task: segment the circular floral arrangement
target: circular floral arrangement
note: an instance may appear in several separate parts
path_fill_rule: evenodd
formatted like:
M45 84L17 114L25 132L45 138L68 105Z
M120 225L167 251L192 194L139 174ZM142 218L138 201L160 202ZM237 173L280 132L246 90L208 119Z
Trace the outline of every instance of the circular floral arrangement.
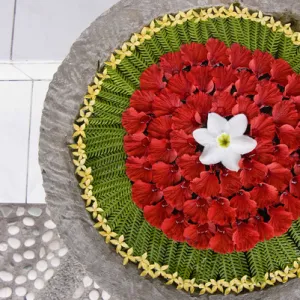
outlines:
M126 264L130 261L138 264L142 276L164 277L168 284L176 284L178 289L203 293L252 291L256 287L262 288L300 275L299 259L300 255L300 177L299 140L300 82L300 34L293 32L290 27L258 12L250 12L232 5L227 9L223 7L180 12L176 15L167 15L153 21L112 54L104 69L98 73L90 86L74 128L75 145L71 145L83 198L99 232L107 242L114 245Z

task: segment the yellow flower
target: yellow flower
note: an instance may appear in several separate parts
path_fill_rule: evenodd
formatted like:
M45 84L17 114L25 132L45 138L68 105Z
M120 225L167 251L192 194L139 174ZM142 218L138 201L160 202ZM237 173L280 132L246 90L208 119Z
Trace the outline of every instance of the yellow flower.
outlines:
M136 257L132 256L133 252L133 248L131 248L126 251L128 252L121 251L119 252L120 254L124 259L123 261L123 265L126 265L129 261L136 262Z
M73 135L73 137L79 136L86 137L86 135L84 131L86 126L84 125L86 124L83 124L80 126L76 124L73 124L73 129L74 127L75 131Z
M111 238L115 238L117 235L116 233L112 232L110 226L108 225L104 225L103 228L106 231L102 231L98 233L103 236L104 237L105 237L106 244L107 243L109 243L111 239Z
M90 180L91 183L93 180L93 176L91 174L92 170L90 166L89 168L85 168L83 171L79 171L78 174L81 178L82 177L81 183L82 182L87 182L85 181Z
M236 13L235 18L240 18L247 19L248 15L248 8L243 8L242 10L237 6L235 6L235 9Z
M270 19L270 17L268 16L264 16L262 12L260 11L259 10L258 15L255 21L262 24L262 25L266 25L267 21L271 20Z
M298 276L294 273L293 269L291 269L287 266L283 271L277 270L279 271L275 271L275 275L278 276L280 276L282 278L282 282L284 283L288 281L290 277L291 278L294 278ZM277 277L276 278L277 280Z
M184 280L183 285L184 290L186 290L188 292L194 293L195 289L195 287L199 286L195 284L195 278L194 278L190 280L188 279Z
M224 291L223 285L224 281L223 279L217 281L213 279L210 280L210 281L205 284L206 288L207 291L212 294L216 292L218 290L223 293Z
M124 237L125 236L121 235L118 240L116 239L110 241L112 244L116 246L116 252L118 253L123 249L121 248L126 248L126 249L130 247L124 242Z
M147 253L144 253L141 257L137 257L137 261L139 262L138 266L139 270L140 268L144 268L146 266L150 264L148 260L147 259Z
M183 20L181 19L181 15L179 12L176 16L175 14L175 17L171 15L169 15L169 17L172 23L171 22L171 26L174 26L183 24Z
M81 195L82 199L84 199L86 202L86 206L90 206L91 202L94 201L95 203L96 199L93 195L92 192L92 191L87 189L85 192L85 194Z
M77 173L81 171L81 170L85 170L86 168L85 164L86 160L86 158L84 158L80 160L73 160L74 165L77 167L75 171L75 173Z
M140 44L140 42L139 42L137 34L133 34L135 35L131 35L133 36L131 37L130 42L126 42L126 43L130 48L131 51L134 51L137 45L138 47Z
M197 23L201 21L207 21L208 19L208 15L206 11L205 10L201 10L200 13L198 13L195 11L193 11L193 12L195 19L195 23Z
M199 284L198 287L200 290L199 294L202 295L206 293L207 289L207 287L203 284Z
M251 14L248 10L247 15L247 19L249 19L251 21L256 21L258 14L258 12L255 12Z
M280 21L275 22L274 18L272 17L271 16L269 23L265 25L270 28L271 28L274 33L277 29L277 27L281 27L282 25Z
M94 111L93 107L95 103L95 100L91 100L89 101L86 99L84 99L84 105L85 105L82 109L82 110L87 111L93 112Z
M154 35L154 34L159 32L160 30L160 29L158 26L157 28L154 20L150 23L149 27L148 27L144 27L143 31L146 28L148 33L150 34L150 36Z
M93 81L94 83L95 84L91 86L94 90L96 89L100 90L98 91L100 92L102 88L103 80L100 79L99 81L99 78L96 76L95 76Z
M288 23L286 24L280 28L279 27L278 32L285 32L283 33L287 36L291 36L293 35L293 31L291 27L291 25L292 24Z
M99 206L98 208L98 204L97 201L94 201L93 205L89 207L86 208L87 211L91 213L92 213L92 217L95 219L97 216L99 212L103 212L103 211Z
M108 72L107 68L104 68L103 72L101 73L97 73L97 75L102 81L109 78L111 77L106 73Z
M105 224L106 226L107 220L99 214L97 216L97 220L98 222L94 224L94 228L102 228Z
M238 279L234 279L229 282L224 281L223 284L224 287L226 288L224 294L227 295L232 291L235 291L233 292L238 293L236 285L238 281L236 280Z
M160 266L158 263L154 263L155 268L156 270L154 274L154 276L155 278L160 276L164 276L166 275L165 270L167 270L169 266L167 265Z
M225 12L226 14L226 11L224 7L220 7L218 10L216 7L212 7L207 10L207 13L208 17L213 19L214 18L224 18L227 16L223 13Z
M89 123L89 119L87 119L91 116L92 112L88 112L84 113L86 112L82 109L80 111L80 118L77 119L77 122L80 123L82 122L86 124L87 126Z
M170 22L169 17L167 14L163 16L161 20L157 19L156 21L158 25L160 25L161 28L163 28L171 25L171 20Z
M121 60L120 59L116 59L116 58L112 53L110 59L110 61L109 62L105 62L105 64L112 67L112 69L116 69L117 65L121 63Z
M88 86L88 92L85 96L84 98L87 99L95 100L98 95L100 91L99 89L94 89L93 86Z
M70 148L77 150L81 149L82 150L86 148L86 146L83 142L81 137L79 137L77 143L75 144L70 145Z
M184 285L184 279L183 281L182 277L179 277L175 279L175 281L177 285L177 289L179 290L183 289Z
M178 275L178 273L176 272L172 274L166 274L165 278L169 279L166 283L166 285L170 285L174 283L175 282L176 282Z
M277 280L273 278L271 281L269 278L269 273L266 273L264 276L264 278L262 282L258 283L256 283L256 286L260 287L262 289L266 287L266 285L274 285L274 284L276 281Z
M120 59L123 60L125 57L133 55L132 54L132 52L128 50L128 47L125 42L122 46L121 50L117 49L116 51L115 49L116 54L118 54Z
M291 38L292 40L295 45L300 45L300 33L296 32L291 36Z
M79 184L79 186L83 189L91 190L93 187L91 184L91 179L89 179L85 181L82 180Z
M154 278L154 274L153 269L154 269L154 265L146 264L148 265L144 265L143 268L144 269L142 273L141 272L140 276L144 276L148 275L152 277L153 278Z

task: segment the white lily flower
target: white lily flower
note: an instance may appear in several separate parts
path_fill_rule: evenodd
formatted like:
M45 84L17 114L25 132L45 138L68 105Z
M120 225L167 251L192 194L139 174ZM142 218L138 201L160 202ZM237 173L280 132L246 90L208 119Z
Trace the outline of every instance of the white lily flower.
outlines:
M228 122L226 119L215 113L209 113L208 115L207 128L202 128L194 130L193 135L194 139L200 144L204 146L204 150L200 156L200 160L203 164L208 165L216 164L220 162L228 169L234 171L239 171L239 163L242 154L250 153L257 145L257 141L244 134L248 126L247 117L243 114L239 114L233 117Z

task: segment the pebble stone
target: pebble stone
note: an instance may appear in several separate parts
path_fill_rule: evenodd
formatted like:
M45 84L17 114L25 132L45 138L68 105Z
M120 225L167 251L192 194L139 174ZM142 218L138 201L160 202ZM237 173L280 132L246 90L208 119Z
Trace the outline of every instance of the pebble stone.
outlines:
M29 250L27 251L25 251L23 255L25 259L34 259L35 257L35 253L33 251Z
M55 258L52 258L50 262L53 267L58 267L60 264L60 259L57 257L53 257Z
M28 213L33 216L38 217L42 214L42 209L41 209L37 207L31 207L28 209Z
M36 267L38 271L43 272L47 269L48 265L46 261L45 260L41 260L37 262Z
M72 297L73 299L77 299L81 298L81 297L84 293L84 288L83 286L79 286L75 291Z
M0 251L4 252L5 251L7 250L8 246L6 243L0 243Z
M51 251L55 251L59 249L60 248L60 244L58 240L54 240L56 241L51 242L49 246L49 248Z
M67 248L63 248L59 250L58 254L61 258L62 257L66 254L67 254L68 250Z
M53 229L57 227L56 226L52 220L49 220L45 222L44 225L45 227L49 229Z
M23 259L22 256L18 253L14 253L13 256L13 260L18 263L19 261L20 263Z
M51 252L48 253L46 258L49 260L51 260L54 256L55 255Z
M53 237L53 231L49 230L50 231L45 232L42 237L43 242L48 243Z
M8 228L8 233L11 235L15 235L19 233L20 231L19 227L18 227L14 225L10 226Z
M1 271L0 274L0 279L5 282L9 282L13 280L13 275L10 273L5 271Z
M11 298L10 297L12 294L12 289L8 287L3 287L5 288L1 288L0 291L0 298L5 299Z
M36 229L32 231L32 232L34 236L39 236L40 234L40 232Z
M89 276L84 276L83 281L84 287L88 287L92 285L93 281Z
M35 280L37 277L37 272L34 270L32 270L28 272L27 276L29 280Z
M103 290L102 293L101 297L102 297L103 300L109 300L111 297L111 295L107 293L107 292Z
M37 278L34 283L34 287L39 290L43 289L44 287L44 281L42 279L38 278Z
M47 281L52 278L54 274L54 270L53 269L49 269L45 272L44 277L45 281Z
M46 252L44 247L41 247L39 253L39 257L42 258L45 256Z
M89 299L92 300L98 300L100 296L99 292L96 290L92 290L89 294Z
M32 227L30 226L34 226L35 222L34 219L33 219L29 217L25 217L23 220L24 225Z
M19 216L23 216L25 212L25 211L24 207L18 207L17 212L16 210L16 215Z
M33 239L27 239L27 241L26 239L24 243L25 247L30 247L34 245L35 244L35 240Z
M20 247L21 243L18 239L14 238L8 238L8 240L7 240L10 247L14 249L18 249Z
M34 300L35 298L35 297L34 293L31 292L26 295L26 300Z
M20 285L26 282L27 280L26 276L22 275L18 276L15 278L15 283L18 285Z
M16 295L21 297L26 295L27 291L26 288L22 287L17 287L15 290Z
M95 282L94 283L94 287L95 289L99 289L100 288L98 284Z

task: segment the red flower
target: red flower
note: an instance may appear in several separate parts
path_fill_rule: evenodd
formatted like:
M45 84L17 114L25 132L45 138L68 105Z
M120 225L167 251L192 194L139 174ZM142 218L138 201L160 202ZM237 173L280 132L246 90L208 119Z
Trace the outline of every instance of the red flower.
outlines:
M231 45L230 50L231 48L229 59L231 63L233 69L240 68L248 68L249 66L249 62L250 62L252 58L252 54L250 50L245 47L240 45L236 43L235 43Z
M191 155L185 154L178 158L176 162L179 167L180 167L181 171L181 175L187 180L192 180L197 177L199 177L201 172L205 170L205 166L200 162L199 158L199 154L193 155Z
M271 218L270 219L269 224L273 227L275 236L279 236L283 234L289 229L291 225L293 220L293 216L292 213L285 211L284 207L280 206L278 207L270 207L268 211L269 214Z
M291 163L291 159L290 159L288 146L284 144L279 144L275 146L274 147L274 155L273 162L276 162L280 164L284 167L290 167Z
M295 220L297 220L299 218L300 214L300 199L295 197L291 193L287 192L283 192L280 197L280 201L283 203L286 210L292 213L294 221Z
M259 139L257 139L257 145L255 149L247 156L252 157L256 160L264 164L268 164L272 162L274 157L274 146L271 140Z
M236 247L236 251L248 251L251 249L258 243L260 235L253 224L241 222L237 224L235 232L233 234L232 238L234 243Z
M154 100L155 95L152 91L144 90L136 90L132 95L130 99L130 107L133 107L136 111L140 112L142 111L146 113L150 113L152 110L152 103Z
M300 162L299 161L295 163L293 169L294 169L294 173L297 175L300 175Z
M139 113L133 108L128 108L122 115L122 125L128 133L132 134L136 133L140 133L144 131L147 127L147 123L151 120L151 118L143 112L139 112Z
M208 215L207 215L209 220L214 223L222 226L231 224L235 219L236 215L236 209L232 208L228 199L220 197L215 200L213 200L211 205L209 209L208 210Z
M266 80L262 80L257 86L256 89L257 93L254 97L254 101L259 107L264 106L274 106L276 103L281 102L282 98L282 94L278 88L276 84Z
M141 133L138 134L128 135L127 134L124 138L124 149L127 155L132 156L137 156L139 157L144 155L147 153L149 144L150 144L150 141L148 137Z
M283 86L285 86L288 82L288 76L292 74L294 72L293 71L289 64L284 60L280 58L274 60L271 66L271 72L270 70L271 78L270 80L275 82Z
M279 202L279 198L278 191L274 186L264 183L261 183L256 186L250 192L251 198L257 203L257 207L259 208L263 208L268 207Z
M170 91L179 95L180 99L184 99L186 98L194 92L196 88L195 87L190 81L188 81L184 72L180 72L180 73L173 76L168 82L167 86Z
M286 188L289 184L289 182L292 177L291 171L283 167L279 164L274 162L268 165L268 172L265 182L275 187L281 192L286 189Z
M287 77L288 81L288 83L285 87L285 90L284 95L289 97L290 96L299 96L300 94L300 75L293 73L295 74L290 75Z
M189 245L197 249L207 249L209 244L210 239L213 237L213 233L214 229L212 225L206 224L202 224L204 225L190 225L184 229L184 237Z
M242 184L240 180L240 174L239 172L235 172L225 169L223 169L220 173L219 177L220 179L220 194L225 197L228 197L235 193L242 187Z
M169 52L171 53L167 53L160 57L160 66L161 68L164 72L167 78L171 76L180 72L184 66L184 63L181 57L181 53L179 52Z
M208 113L210 112L212 105L212 97L202 92L199 92L199 93L189 96L186 100L186 105L192 109L194 109L200 114L201 120L204 123L208 122L207 121Z
M277 128L277 134L280 140L280 143L285 144L290 148L289 150L291 151L296 150L299 146L299 132L298 132L290 125L287 124L283 125L279 128Z
M139 158L131 156L127 158L126 165L126 173L130 180L134 181L141 180L147 182L151 182L152 180L152 167L149 161L144 157Z
M214 86L212 79L211 71L211 67L207 66L195 66L191 68L190 72L188 72L186 76L193 86L197 87L200 91L209 93L213 90Z
M241 96L237 98L237 103L232 109L232 114L235 115L242 113L246 115L248 119L249 120L250 120L259 115L259 109L255 103L250 99L246 97L242 96Z
M290 180L289 186L291 194L292 194L297 197L300 198L300 175L298 175L294 177Z
M156 96L154 100L152 105L153 107L153 112L157 117L165 115L169 115L173 113L176 109L177 108L181 106L182 104L178 95L173 93L169 93L168 91L164 90L157 96Z
M132 199L136 204L139 208L143 209L146 205L154 204L158 202L163 197L163 193L161 190L157 189L155 185L154 184L146 183L140 180L137 180L132 186Z
M188 224L185 222L183 214L176 214L178 215L173 215L170 217L164 220L161 226L162 231L164 232L167 237L179 242L184 242L185 240L183 233Z
M172 130L171 128L172 126L172 118L169 116L159 116L161 117L154 118L149 124L147 129L149 134L150 135L155 138L169 138L169 135Z
M140 77L140 88L143 90L149 90L154 92L158 92L166 86L166 84L163 80L163 71L155 64L153 64L142 73Z
M194 130L200 127L201 122L201 118L198 112L192 109L185 105L185 106L179 108L174 112L172 120L173 120L173 128L179 130L179 129L183 129L187 134L191 134Z
M230 201L230 206L236 209L236 215L238 219L246 219L256 214L257 207L256 202L250 199L250 194L247 192L241 190L241 191L236 194Z
M213 197L218 195L220 188L218 179L215 174L207 171L203 171L200 175L200 178L196 178L191 181L190 187L192 190L194 192L200 196L205 197Z
M171 139L171 143L172 147L176 150L179 156L180 156L184 154L194 154L196 149L196 143L192 135L188 135L182 130L173 130L170 135Z
M217 226L215 235L210 239L209 246L213 251L224 254L233 252L234 250L234 245L232 239L232 234L233 232L231 228L227 227L225 227Z
M193 222L201 224L204 224L208 222L207 214L211 200L199 197L196 198L198 199L188 200L184 203L183 209L184 215L188 216Z
M215 85L215 89L218 91L222 91L225 90L230 91L232 86L235 82L237 79L237 77L234 70L233 70L231 66L227 66L227 67L220 66L212 69L213 81Z
M261 114L250 121L251 129L251 136L256 138L267 139L273 139L275 135L275 126L271 117L265 114Z
M240 175L241 181L244 187L246 188L250 188L263 181L268 171L267 167L265 165L258 162L254 160L251 160L246 158L242 158L240 162L241 171Z
M189 44L185 44L180 47L181 57L185 64L188 65L196 65L201 63L207 60L207 50L203 44L193 42Z
M259 234L259 241L269 240L270 239L274 237L274 230L272 226L268 223L265 223L262 217L258 216L257 216L252 219L248 220L252 222Z
M154 138L151 141L148 149L149 149L148 153L149 155L148 159L152 162L162 161L167 163L171 163L175 160L177 156L177 152L173 149L172 148L170 143L169 140L163 139L159 140Z
M176 165L167 164L163 162L158 162L153 165L153 182L155 182L158 188L159 188L163 189L171 185L175 184L179 182L181 178L180 172L178 166Z
M189 182L183 181L177 185L168 187L163 190L165 200L171 207L176 209L178 210L182 210L185 201L191 199L192 195L192 194L189 188Z
M267 53L268 52L263 52L257 49L253 53L253 57L249 64L250 69L255 73L257 77L259 77L265 74L270 74L271 68L271 64L273 63L274 59L271 54Z
M212 103L212 107L211 111L216 113L224 117L233 115L232 114L232 110L235 105L236 105L236 101L234 97L228 92L223 92L219 94L217 94L214 98L214 102Z
M249 72L247 70L243 70L238 73L238 80L235 82L235 86L237 90L236 94L239 95L245 95L243 96L251 95L255 95L256 93L256 86L258 82L257 78Z
M208 51L207 57L209 61L209 63L213 66L219 63L221 63L224 65L228 65L229 63L229 57L227 53L227 48L224 42L221 41L213 38L210 38L206 43L206 47Z
M281 101L274 106L272 112L273 119L276 125L280 126L283 125L288 124L292 126L296 126L298 122L298 113L294 104L290 101Z
M144 215L145 219L149 222L149 224L159 229L160 229L162 224L165 219L171 216L173 210L164 200L154 205L146 205L144 208Z

